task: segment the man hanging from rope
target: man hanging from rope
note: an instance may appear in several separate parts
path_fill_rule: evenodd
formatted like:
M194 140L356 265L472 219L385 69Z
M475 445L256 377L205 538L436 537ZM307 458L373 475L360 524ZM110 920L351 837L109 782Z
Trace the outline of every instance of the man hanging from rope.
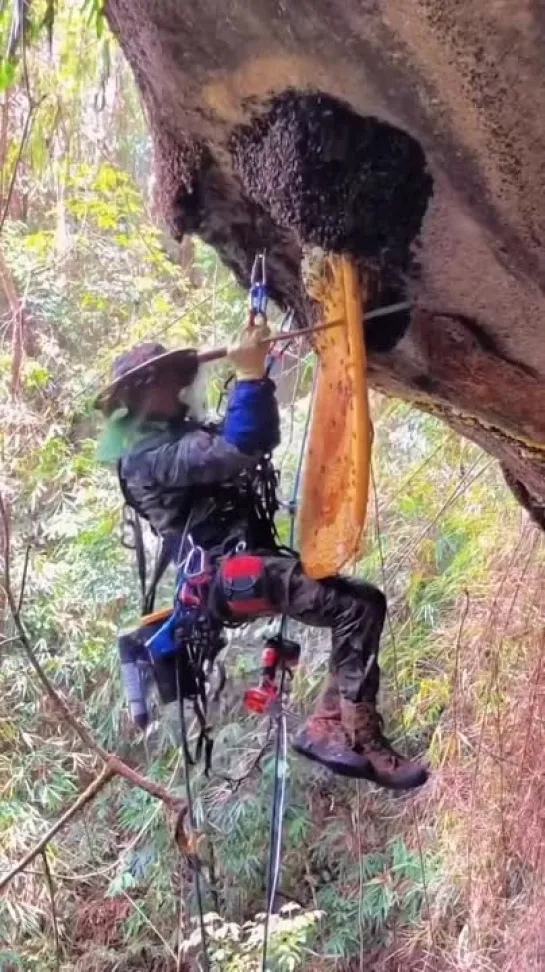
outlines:
M427 780L427 770L396 752L382 733L382 720L375 707L379 683L378 650L387 606L382 592L370 584L338 576L317 582L306 576L297 557L280 553L274 542L274 533L263 528L262 518L251 515L253 507L248 489L267 455L279 444L279 417L273 382L266 375L268 326L258 320L257 326L248 327L228 355L237 375L221 427L207 426L193 416L191 403L199 380L185 388L180 366L182 352L166 353L161 344L143 343L120 357L114 365L114 381L101 396L102 407L113 424L123 428L119 469L124 498L170 543L172 555L180 564L186 553L179 545L189 543L214 554L218 574L236 588L237 555L224 561L217 551L245 551L253 555L254 585L241 607L247 617L281 614L304 624L332 630L332 649L328 674L314 710L294 739L294 750L341 775L369 780L391 789L417 788ZM223 604L216 598L215 609L232 617L228 594Z

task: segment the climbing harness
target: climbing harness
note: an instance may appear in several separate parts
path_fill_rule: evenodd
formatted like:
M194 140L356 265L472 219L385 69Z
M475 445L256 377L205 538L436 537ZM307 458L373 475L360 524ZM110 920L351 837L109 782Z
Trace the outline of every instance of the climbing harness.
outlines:
M181 651L188 665L186 682L202 729L197 756L205 740L206 772L210 770L211 748L210 733L205 731L206 692L214 669L218 679L214 700L221 693L225 682L222 666L217 657L224 646L221 628L242 625L249 616L273 612L255 578L253 588L251 572L259 569L261 561L243 554L247 543L254 549L282 553L274 526L274 518L278 508L276 495L277 477L269 458L265 456L250 476L243 473L233 488L223 487L215 492L214 516L216 527L223 522L228 531L230 522L243 513L247 528L246 537L228 535L221 547L205 552L195 544L189 531L195 524L188 519L183 540L162 540L149 583L141 518L128 491L124 490L130 516L125 513L125 524L130 526L134 534L132 545L125 539L125 545L135 550L142 593L142 616L139 628L120 634L118 645L123 683L131 715L140 728L145 729L149 722L148 689L153 674L163 705L175 701L175 654ZM176 593L174 608L153 612L156 586L171 562L177 563L179 589Z
M154 560L151 570L151 575L148 580L148 560L145 546L143 525L141 516L129 499L123 478L120 474L118 478L125 501L122 517L122 532L121 543L125 548L133 551L135 555L141 594L141 611L143 615L151 614L154 609L155 599L158 586L171 560L171 552L170 545L157 536Z
M157 677L158 687L163 703L173 702L176 697L180 705L185 699L190 700L200 728L194 756L189 759L192 765L204 752L205 774L210 772L213 744L207 719L208 690L217 657L226 644L222 624L208 609L209 594L214 578L214 565L208 554L188 534L186 541L188 549L178 569L174 606L164 622L145 643ZM222 667L219 672L219 683L216 691L221 692L225 680Z
M177 675L177 695L181 735L181 745L185 769L184 773L187 807L187 817L189 826L190 838L196 847L194 838L197 832L190 773L192 762L190 754L184 705L184 695L183 676L178 666ZM209 972L210 967L208 957L208 942L204 914L200 862L197 854L196 864L193 868L193 878L203 956L204 972Z
M242 550L225 559L219 566L217 576L217 592L215 608L220 609L222 615L232 621L242 620L262 616L270 616L275 612L267 595L264 558L259 555L246 553Z

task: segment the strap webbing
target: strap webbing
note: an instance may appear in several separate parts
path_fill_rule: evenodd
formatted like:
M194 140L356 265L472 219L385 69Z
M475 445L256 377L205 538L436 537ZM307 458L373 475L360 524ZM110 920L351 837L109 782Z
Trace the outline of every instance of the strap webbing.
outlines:
M150 614L154 610L156 590L172 558L171 543L163 538L158 538L158 551L149 584L147 580L147 560L144 540L143 521L132 496L129 491L121 469L121 462L118 462L118 477L121 491L125 501L124 514L124 521L133 532L135 554L141 594L141 609L142 615Z

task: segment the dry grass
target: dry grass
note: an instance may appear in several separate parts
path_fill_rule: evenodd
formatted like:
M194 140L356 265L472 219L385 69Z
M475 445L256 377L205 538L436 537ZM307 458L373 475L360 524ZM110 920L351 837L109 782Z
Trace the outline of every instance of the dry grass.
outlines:
M78 947L88 949L91 944L95 946L99 945L111 948L122 943L123 939L122 932L123 923L131 912L131 904L124 898L105 898L103 893L79 903L76 918L74 930L74 939Z
M404 930L392 948L382 954L374 969L389 972L543 972L545 968L544 878L545 808L545 631L543 625L544 564L542 538L527 524L505 558L497 557L490 590L477 591L468 604L459 604L463 622L453 647L452 702L438 725L431 747L437 764L431 784L401 811L401 824L413 846L417 838L436 848L442 859L443 875L440 887L434 888L426 923L416 929Z

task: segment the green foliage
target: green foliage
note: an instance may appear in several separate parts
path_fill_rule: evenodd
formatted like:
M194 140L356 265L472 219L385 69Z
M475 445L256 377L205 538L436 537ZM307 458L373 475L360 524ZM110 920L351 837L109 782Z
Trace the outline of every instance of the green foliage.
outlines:
M41 42L52 51L54 33L61 36L61 40L65 41L71 25L74 36L83 33L87 27L92 38L93 34L99 42L104 39L106 24L104 13L104 0L35 0L23 3L19 0L8 0L0 7L0 91L5 91L12 86L20 74L24 50L26 59L30 50Z
M104 28L104 0L83 0L82 7L82 14L87 17L88 23L93 26L99 39L102 36Z
M0 92L5 92L13 84L16 73L16 64L11 60L5 59L0 62Z
M241 926L234 922L225 922L218 914L210 913L205 916L205 925L210 941L211 972L260 972L265 915L257 915L255 920L246 922ZM308 957L307 947L315 934L316 925L322 914L317 911L302 912L297 906L291 905L281 908L278 914L272 917L269 930L270 940L268 952L270 972L294 972L305 967ZM190 954L200 948L200 930L197 926L187 941L185 954Z

